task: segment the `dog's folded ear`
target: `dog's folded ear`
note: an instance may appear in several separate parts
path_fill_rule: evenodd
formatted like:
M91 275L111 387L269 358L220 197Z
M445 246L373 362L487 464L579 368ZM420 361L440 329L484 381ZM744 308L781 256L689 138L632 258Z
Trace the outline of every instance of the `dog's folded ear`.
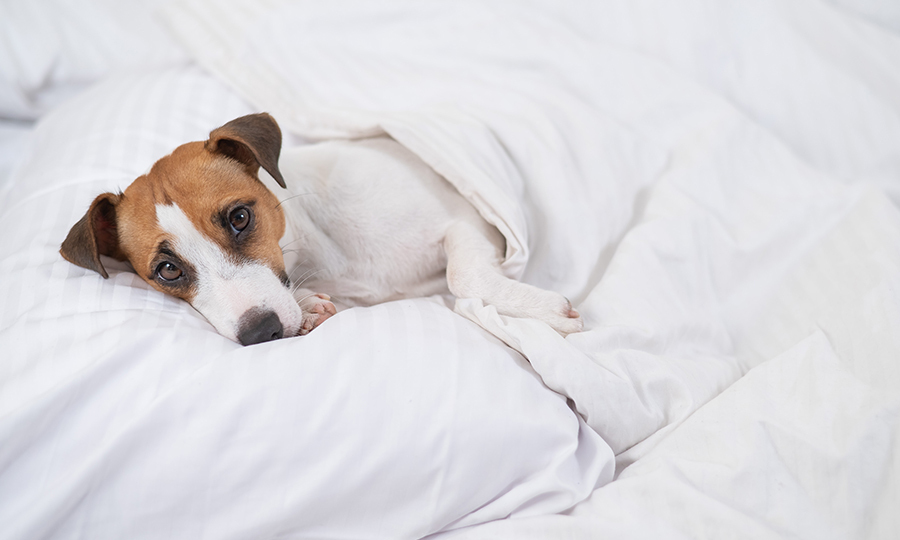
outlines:
M282 140L281 130L273 117L266 113L258 113L237 118L212 131L205 146L208 151L225 155L246 165L249 172L255 176L260 166L270 174L282 188L287 188L278 166Z
M74 264L100 273L104 278L108 278L108 274L100 260L100 255L110 256L121 260L125 260L119 249L118 235L116 221L116 206L122 196L111 193L105 193L100 195L94 200L86 214L73 226L61 246L60 253L65 259Z

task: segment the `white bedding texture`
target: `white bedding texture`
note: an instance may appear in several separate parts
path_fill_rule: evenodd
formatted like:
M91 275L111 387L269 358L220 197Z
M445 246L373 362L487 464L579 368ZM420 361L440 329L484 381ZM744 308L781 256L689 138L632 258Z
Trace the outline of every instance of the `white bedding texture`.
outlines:
M0 163L0 381L0 539L309 539L899 538L900 509L900 9L890 1L758 0L630 0L494 2L195 0L180 2L1 0L0 10ZM340 312L307 336L242 347L220 336L190 305L150 289L127 264L105 259L109 280L62 260L58 246L98 192L122 190L160 157L233 118L268 110L284 129L286 146L388 134L417 154L465 196L507 238L506 275L567 295L585 319L586 331L563 338L539 321L507 318L475 299L417 298Z

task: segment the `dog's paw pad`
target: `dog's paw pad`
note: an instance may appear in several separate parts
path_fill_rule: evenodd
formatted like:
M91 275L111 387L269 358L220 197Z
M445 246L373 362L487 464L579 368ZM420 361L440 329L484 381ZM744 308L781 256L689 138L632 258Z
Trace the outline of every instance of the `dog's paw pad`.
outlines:
M321 293L313 295L301 302L301 307L303 311L303 318L300 329L300 335L305 335L323 323L327 319L336 314L336 308L330 300L330 296Z

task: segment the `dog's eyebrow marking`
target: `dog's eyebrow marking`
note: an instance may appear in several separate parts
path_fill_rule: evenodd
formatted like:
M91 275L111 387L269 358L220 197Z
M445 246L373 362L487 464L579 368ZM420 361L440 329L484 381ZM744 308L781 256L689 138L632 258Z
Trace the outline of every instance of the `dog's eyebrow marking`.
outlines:
M158 244L156 252L162 254L167 255L171 257L178 257L171 248L171 244L168 240L164 240Z
M251 208L255 206L257 202L255 199L241 200L243 199L238 199L232 201L227 204L220 207L218 211L220 213L226 213L235 208L242 206L251 207Z

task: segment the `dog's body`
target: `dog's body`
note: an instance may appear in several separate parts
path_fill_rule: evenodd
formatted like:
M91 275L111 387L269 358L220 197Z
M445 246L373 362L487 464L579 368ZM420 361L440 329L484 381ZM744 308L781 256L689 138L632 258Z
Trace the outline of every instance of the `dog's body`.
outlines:
M106 275L99 255L130 261L136 272L155 288L190 302L222 334L245 345L306 333L337 312L330 298L346 306L369 305L395 299L451 292L458 297L480 298L505 315L541 319L563 334L582 330L582 320L563 296L505 278L498 272L505 241L452 186L412 153L388 137L351 141L337 141L288 149L280 159L281 135L276 123L266 114L241 117L211 132L209 141L185 144L157 162L148 174L140 177L122 194L100 194L82 220L72 228L60 251L67 260ZM261 165L272 178L256 175ZM290 191L275 198L279 186Z
M287 196L283 198L287 229L281 244L285 250L285 263L292 271L295 282L304 281L304 287L326 292L345 305L368 305L405 297L422 296L449 292L444 273L447 261L442 243L451 225L458 220L474 221L478 217L474 209L445 181L407 150L387 137L356 141L335 141L286 150L281 156L280 169L290 179Z

